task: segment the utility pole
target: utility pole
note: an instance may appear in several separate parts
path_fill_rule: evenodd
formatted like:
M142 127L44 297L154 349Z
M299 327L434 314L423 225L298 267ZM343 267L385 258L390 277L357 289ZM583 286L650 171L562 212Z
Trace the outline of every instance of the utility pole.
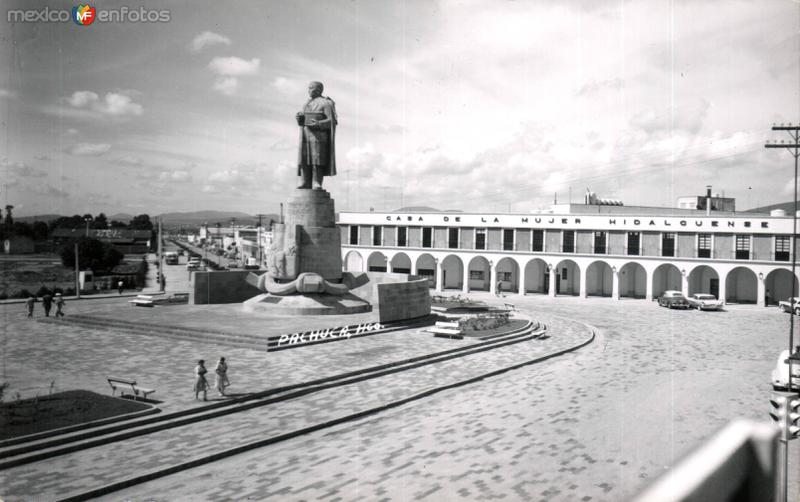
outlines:
M79 260L79 256L78 243L76 242L74 243L75 265L75 284L76 298L80 300L80 275Z
M259 269L261 268L263 257L261 234L262 226L262 218L266 216L265 214L259 214L255 215L258 217L257 238L257 250L258 248L257 262Z
M160 215L157 220L158 227L157 238L157 248L158 272L159 291L164 293L165 287L164 289L165 282L163 262L162 237L162 223Z
M800 365L800 350L795 350L794 343L794 333L795 299L797 295L796 276L797 215L798 207L798 157L800 157L800 125L780 123L782 124L773 124L772 131L786 131L791 138L788 143L784 140L771 142L769 141L765 144L765 148L784 148L794 157L794 196L793 227L791 247L791 269L792 281L791 306L789 328L789 349L787 393L794 394L793 387L793 373L792 368L793 362ZM778 495L777 502L783 502L787 501L788 475L788 440L793 439L795 435L787 433L786 439L781 442L785 444L779 451L778 468L779 478Z

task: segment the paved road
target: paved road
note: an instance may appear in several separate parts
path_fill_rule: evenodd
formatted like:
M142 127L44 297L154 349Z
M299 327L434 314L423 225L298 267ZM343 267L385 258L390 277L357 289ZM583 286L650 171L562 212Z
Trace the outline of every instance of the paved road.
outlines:
M580 318L601 328L604 339L582 351L425 400L362 422L255 451L115 494L107 500L168 500L178 497L206 500L234 499L241 500L463 500L620 501L629 497L734 416L763 420L766 416L769 373L779 350L783 347L788 319L774 310L737 305L722 313L667 311L649 302L564 299L514 298L518 305L545 318L560 314ZM792 492L797 493L796 477Z
M372 418L247 453L110 495L106 500L264 500L486 500L623 500L674 464L675 460L733 417L766 418L769 372L785 340L788 317L774 310L738 305L723 313L669 311L643 301L612 302L605 299L511 297L532 316L557 326L562 316L581 319L602 329L600 340L579 352L428 398ZM370 360L384 360L409 351L415 339L371 337L353 341L346 352L333 349L338 344L289 351L274 359L250 352L170 341L140 345L125 336L48 325L36 330L14 318L3 331L5 352L3 370L11 376L23 370L29 357L50 374L92 388L108 364L150 375L163 386L171 407L191 406L191 396L184 392L186 364L199 351L218 354L222 349L237 363L234 384L301 379L327 369L363 365ZM425 386L439 375L428 371L341 389L339 393L314 397L260 414L253 413L205 427L186 430L160 443L127 443L118 451L88 452L70 462L61 461L0 472L0 485L12 486L17 495L65 493L98 480L95 467L115 458L138 465L193 456L229 439L252 438L284 428L404 394L409 384ZM456 378L500 359L522 355L505 353L442 368L441 378ZM92 360L97 367L81 371Z

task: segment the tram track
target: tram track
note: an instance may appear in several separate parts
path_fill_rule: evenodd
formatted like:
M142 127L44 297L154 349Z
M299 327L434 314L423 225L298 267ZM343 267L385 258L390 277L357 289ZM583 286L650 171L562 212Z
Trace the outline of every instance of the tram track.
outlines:
M294 399L331 388L348 385L462 357L527 341L546 333L546 326L535 327L530 321L523 327L490 340L372 367L290 385L269 389L231 400L200 407L97 428L47 439L22 443L18 441L7 441L0 444L0 471L132 438L180 427Z

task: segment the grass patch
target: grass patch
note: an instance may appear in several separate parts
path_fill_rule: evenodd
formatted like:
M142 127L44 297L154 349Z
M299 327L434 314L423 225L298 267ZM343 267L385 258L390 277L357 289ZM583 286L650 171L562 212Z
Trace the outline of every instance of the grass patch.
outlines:
M148 409L150 405L82 390L73 390L53 394L49 396L27 399L12 402L0 403L0 440L4 440L45 431L84 423Z

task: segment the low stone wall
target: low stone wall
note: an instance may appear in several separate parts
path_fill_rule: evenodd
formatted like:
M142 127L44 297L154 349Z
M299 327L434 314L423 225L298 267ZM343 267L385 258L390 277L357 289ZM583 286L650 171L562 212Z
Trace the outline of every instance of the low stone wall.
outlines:
M215 304L240 303L262 293L262 292L245 281L250 270L224 270L220 271L193 271L193 286L190 290L189 304Z
M342 281L351 288L351 293L369 302L379 312L379 321L384 322L414 318L424 316L430 313L431 302L428 279L422 277L404 274L377 272L364 272L360 273L344 272Z

